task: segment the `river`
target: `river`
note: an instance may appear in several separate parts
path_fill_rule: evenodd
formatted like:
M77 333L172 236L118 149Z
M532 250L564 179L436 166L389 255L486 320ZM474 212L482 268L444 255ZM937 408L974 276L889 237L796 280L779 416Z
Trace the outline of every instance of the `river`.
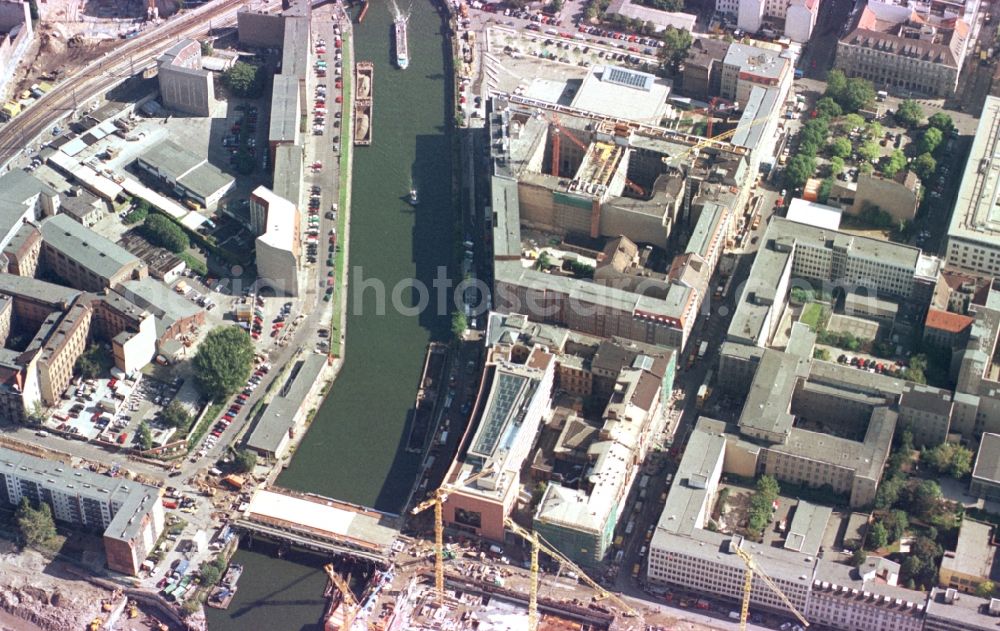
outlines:
M447 266L453 249L453 235L459 216L451 199L450 51L440 13L426 0L413 3L409 25L410 67L404 71L395 67L391 40L392 17L386 2L373 3L363 24L354 26L356 58L375 63L373 145L354 149L346 358L339 375L287 470L277 479L280 486L313 492L391 512L399 512L416 475L418 456L404 452L406 421L413 404L428 340L447 338L450 320L433 306L419 315L403 315L392 307L392 289L402 280L415 278L430 286L439 266ZM206 609L211 630L316 630L324 605L322 595L326 580L319 559L302 555L279 560L258 544L253 551L240 550L234 560L246 566L238 593L228 611ZM374 289L365 289L363 309L354 309L358 276L384 283L387 308L378 314ZM411 185L418 188L421 200L416 213L405 201ZM403 303L408 306L416 302L412 291L403 291Z

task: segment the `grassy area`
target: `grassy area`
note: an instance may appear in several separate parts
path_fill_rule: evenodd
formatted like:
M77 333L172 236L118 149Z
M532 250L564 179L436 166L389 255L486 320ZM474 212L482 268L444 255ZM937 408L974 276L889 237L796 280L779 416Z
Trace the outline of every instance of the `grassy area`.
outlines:
M345 278L346 226L348 210L348 197L350 181L350 157L353 150L353 117L351 112L345 111L341 119L341 150L339 163L340 175L339 200L339 210L337 214L337 230L339 250L335 254L335 269L339 278ZM346 300L346 284L337 284L335 288L333 300L333 314L331 320L330 349L331 355L341 356L342 303ZM343 105L350 108L353 75L351 71L351 58L350 33L345 31L343 49Z
M201 421L189 434L187 443L188 453L192 451L215 421L226 405L226 402L213 402L204 416Z
M801 315L799 321L811 327L814 331L818 330L825 324L826 314L826 310L821 304L813 302L808 304L804 307Z

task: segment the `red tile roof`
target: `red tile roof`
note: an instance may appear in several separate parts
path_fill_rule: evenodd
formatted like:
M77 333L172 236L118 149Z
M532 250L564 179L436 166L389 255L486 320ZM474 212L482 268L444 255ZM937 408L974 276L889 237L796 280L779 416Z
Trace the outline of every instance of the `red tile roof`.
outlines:
M955 334L961 332L972 325L973 321L972 317L938 309L930 308L925 323L926 327L944 331Z

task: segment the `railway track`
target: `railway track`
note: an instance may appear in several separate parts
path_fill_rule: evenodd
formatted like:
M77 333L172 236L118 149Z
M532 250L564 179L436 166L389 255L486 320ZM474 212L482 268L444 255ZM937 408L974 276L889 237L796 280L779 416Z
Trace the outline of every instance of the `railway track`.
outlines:
M0 129L0 164L5 168L26 146L58 120L77 108L77 104L88 102L95 94L101 94L131 76L133 69L145 67L180 39L204 33L207 22L214 21L219 26L227 25L230 20L235 21L235 11L246 4L248 0L217 0L126 42L56 85L54 90L44 95L31 107Z

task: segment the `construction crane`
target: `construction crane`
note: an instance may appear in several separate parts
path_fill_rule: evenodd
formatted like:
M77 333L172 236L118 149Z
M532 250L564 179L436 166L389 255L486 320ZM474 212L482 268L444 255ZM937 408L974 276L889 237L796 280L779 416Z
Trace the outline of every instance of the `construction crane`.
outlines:
M537 602L539 575L538 554L540 550L545 552L573 570L588 585L598 592L598 600L611 599L630 615L638 617L638 612L632 607L616 595L608 591L591 578L578 566L541 537L537 532L528 531L508 517L505 521L505 526L531 544L531 583L529 591L529 631L536 631L538 622L538 615Z
M667 156L662 159L664 163L670 166L678 166L689 154L694 153L704 148L714 146L724 146L723 141L727 140L739 132L749 129L759 124L764 123L770 120L770 116L762 116L756 118L749 122L738 125L732 129L717 135L704 138L686 149L686 150L674 156Z
M411 515L417 515L430 508L434 507L435 555L435 588L439 602L443 604L444 594L444 574L443 511L443 505L453 487L446 484L435 490L431 497L414 507L411 511ZM484 469L472 476L461 481L460 484L467 484L494 473L495 468L489 467Z
M742 603L740 615L740 631L746 631L750 600L754 574L762 579L765 583L781 600L789 611L801 622L804 627L809 627L809 622L799 612L772 579L763 571L750 554L743 550L734 540L730 545L731 549L739 556L746 566Z
M561 135L565 135L582 151L586 153L588 146L567 129L563 127L555 113L550 113L548 117L549 120L555 128L552 135L552 145L551 168L553 176L560 177L560 172L559 168L560 160ZM646 192L644 188L627 178L625 178L625 182L626 186L641 196L645 198Z
M358 604L346 580L335 571L332 564L327 564L323 567L331 582L342 594L342 605L344 608L344 615L342 629L346 630L350 630L357 615L358 611Z

